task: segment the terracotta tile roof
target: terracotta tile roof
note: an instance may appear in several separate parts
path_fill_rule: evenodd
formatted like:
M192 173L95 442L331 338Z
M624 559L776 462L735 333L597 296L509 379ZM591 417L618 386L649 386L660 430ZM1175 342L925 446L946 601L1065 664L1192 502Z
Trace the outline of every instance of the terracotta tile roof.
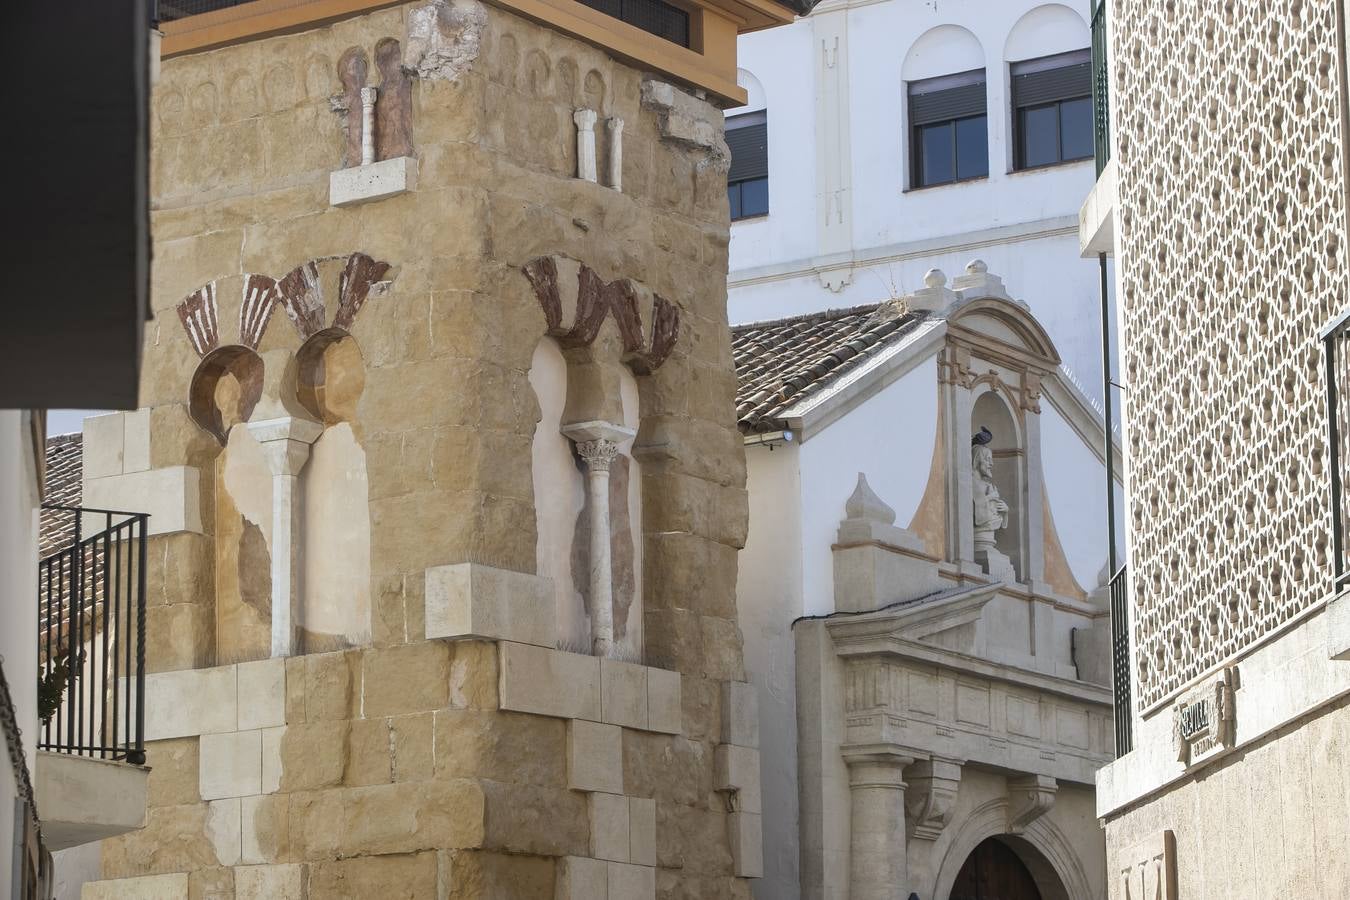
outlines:
M784 429L784 411L821 391L912 330L929 314L909 311L893 301L735 326L732 330L732 348L738 381L737 398L738 427L746 434Z
M46 441L46 465L44 503L68 506L80 506L82 494L82 434L49 436ZM73 539L74 513L58 510L42 510L40 518L39 559L69 547Z

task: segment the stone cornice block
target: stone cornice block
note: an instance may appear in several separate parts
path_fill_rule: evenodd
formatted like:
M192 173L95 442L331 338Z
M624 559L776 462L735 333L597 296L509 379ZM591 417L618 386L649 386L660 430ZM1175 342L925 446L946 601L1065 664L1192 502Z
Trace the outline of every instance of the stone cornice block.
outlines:
M601 660L601 719L606 723L648 731L648 669L640 665L607 658Z
M759 723L756 687L752 683L730 681L723 683L721 717L721 734L723 742L745 747L757 748L759 740Z
M82 900L180 900L188 895L188 873L167 874L101 881L85 882L81 895Z
M383 199L417 189L417 160L413 157L404 156L340 170L330 173L330 204L334 206L351 206Z
M199 469L185 466L174 466L86 480L83 485L83 503L87 508L149 513L147 536L185 532L203 534L200 506ZM100 513L88 513L83 516L82 528L86 537L107 528L107 517ZM113 516L114 526L123 520Z
M682 732L682 678L679 672L656 668L648 668L647 673L648 709L648 730L661 733L678 734Z
M502 641L499 645L500 668L499 679L500 704L502 709L572 719L582 719L601 722L601 693L600 658L514 642Z
M145 740L152 741L234 731L238 728L237 679L237 665L228 665L214 668L182 670L147 674L145 689Z
M715 750L715 791L731 793L730 806L733 810L757 814L762 813L762 797L759 753L756 749L720 743Z
M455 639L476 638L508 641L553 649L557 641L556 609L553 597L552 583L549 579L474 563L461 563L428 568L425 573L425 637Z
M576 720L568 723L567 736L567 761L568 787L573 790L622 795L624 791L622 727L595 722Z

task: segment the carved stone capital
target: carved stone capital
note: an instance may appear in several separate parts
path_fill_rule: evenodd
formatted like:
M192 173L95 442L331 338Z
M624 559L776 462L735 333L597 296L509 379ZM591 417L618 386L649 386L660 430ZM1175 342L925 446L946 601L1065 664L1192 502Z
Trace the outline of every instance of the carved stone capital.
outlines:
M915 762L915 756L901 749L887 745L846 745L841 752L848 767L851 789L878 788L894 788L904 792L907 786L904 776L904 770Z
M601 439L592 441L586 441L576 444L577 451L586 464L589 471L596 472L608 472L618 451L618 445L613 441Z
M323 426L307 419L289 416L247 423L248 430L259 444L274 476L297 476L309 457L311 446L323 432Z
M633 429L611 423L599 421L589 421L562 426L562 433L574 442L578 454L586 464L588 472L608 472L622 442L632 437L635 433Z
M935 757L929 760L916 762L907 772L906 821L911 837L935 841L950 820L957 796L961 774L961 762Z
M1007 780L1009 798L1008 813L1008 832L1012 834L1021 834L1027 826L1052 808L1057 790L1057 781L1052 777L1040 775L1029 775Z
M578 128L584 131L592 131L597 121L598 115L596 111L586 108L579 108L574 111L574 122Z

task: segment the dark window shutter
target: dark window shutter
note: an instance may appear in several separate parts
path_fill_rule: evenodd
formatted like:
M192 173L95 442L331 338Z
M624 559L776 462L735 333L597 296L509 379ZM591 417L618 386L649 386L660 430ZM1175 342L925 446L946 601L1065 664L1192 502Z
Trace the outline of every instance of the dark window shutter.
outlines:
M726 140L733 158L727 180L731 183L768 176L767 146L767 123L761 123L728 129L726 133Z
M986 86L982 79L977 83L919 93L911 89L910 98L910 124L914 126L984 114L986 110Z
M1012 81L1013 106L1019 108L1091 95L1091 75L1089 62L1047 70L1014 75Z

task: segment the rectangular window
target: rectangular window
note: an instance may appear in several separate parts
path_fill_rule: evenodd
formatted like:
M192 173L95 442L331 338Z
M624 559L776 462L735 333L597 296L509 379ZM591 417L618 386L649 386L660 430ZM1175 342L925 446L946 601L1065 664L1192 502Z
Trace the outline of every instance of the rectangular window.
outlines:
M911 186L917 188L988 176L988 153L985 76L983 69L969 72L912 82L908 86L912 165L911 170Z
M662 0L578 0L584 5L618 19L642 30L686 48L690 47L690 17L687 11Z
M1016 170L1027 169L1093 157L1090 50L1084 50L1012 64L1011 71Z
M728 174L728 196L732 221L767 215L769 211L767 145L767 119L764 111L731 117L726 120L726 139L733 160Z

